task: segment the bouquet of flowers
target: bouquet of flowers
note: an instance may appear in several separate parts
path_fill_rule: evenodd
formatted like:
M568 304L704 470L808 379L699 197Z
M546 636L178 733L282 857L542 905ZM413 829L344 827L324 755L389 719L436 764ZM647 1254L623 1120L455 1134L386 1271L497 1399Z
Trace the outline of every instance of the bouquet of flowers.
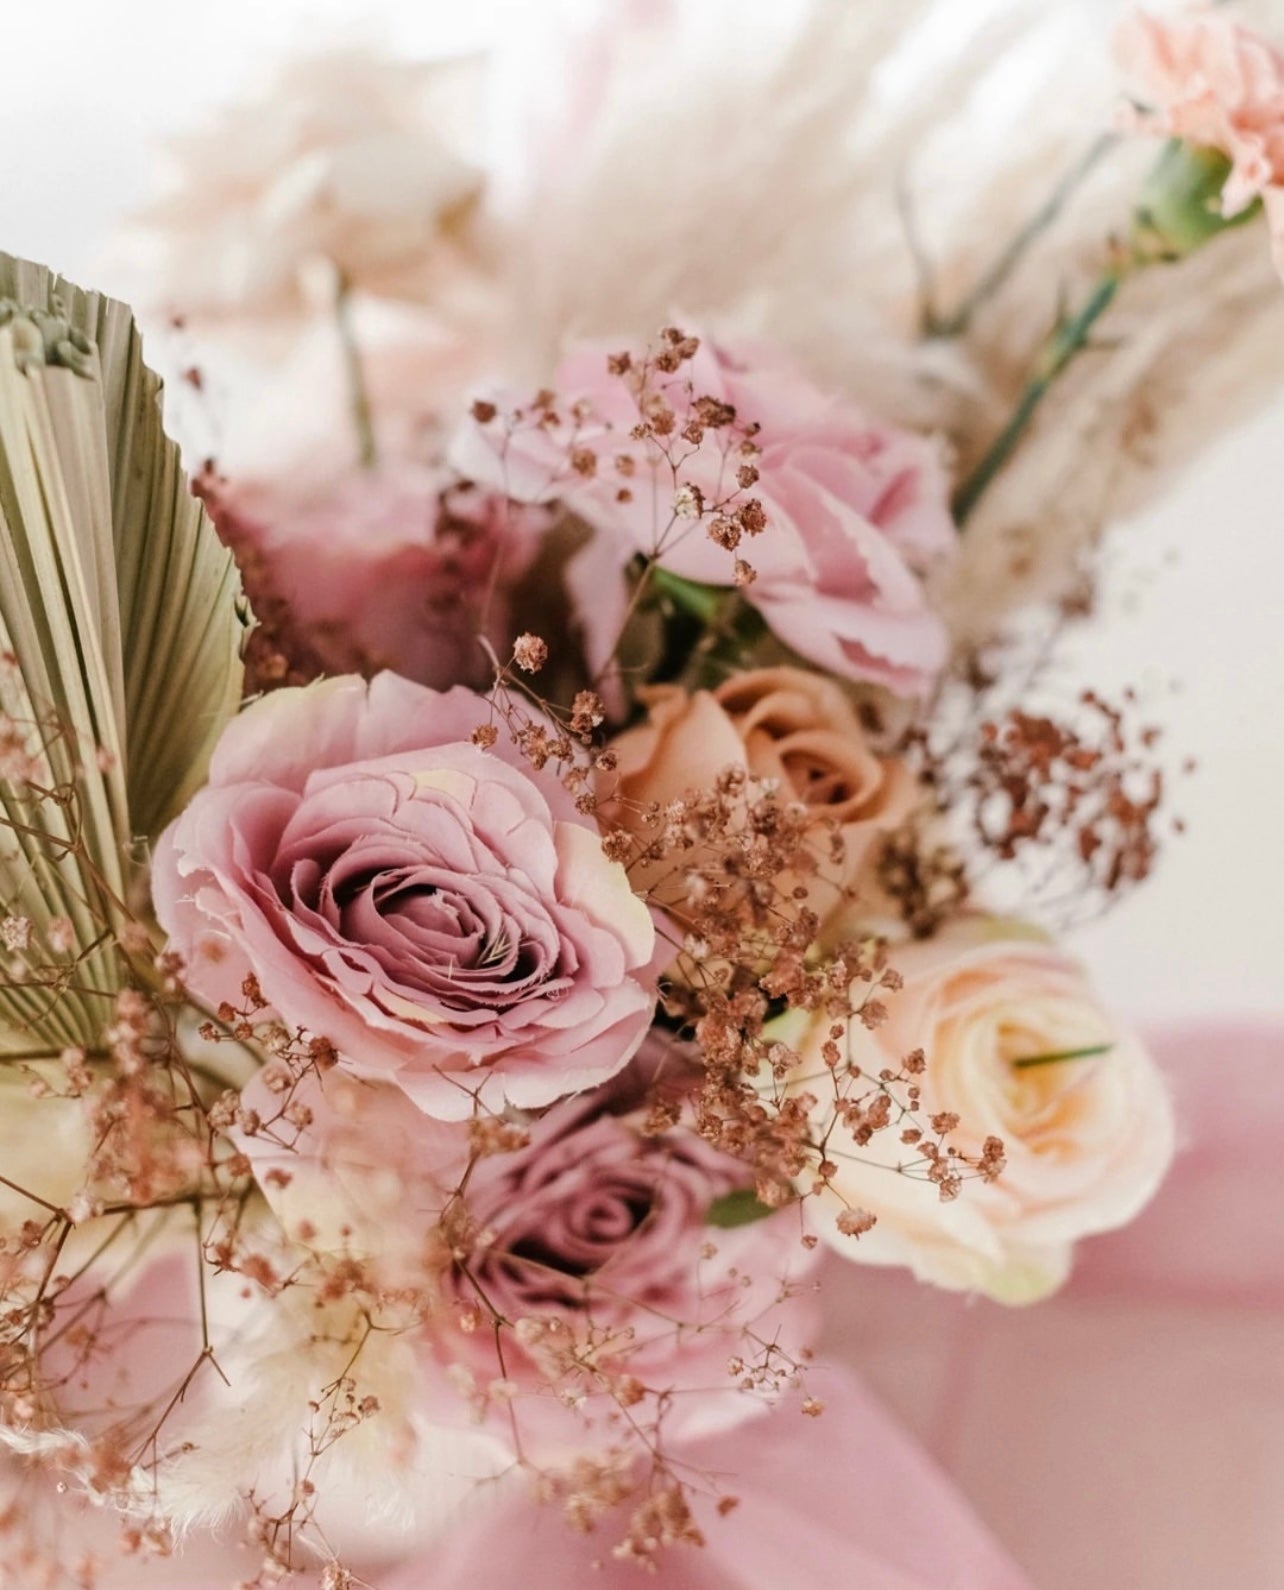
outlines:
M880 1425L831 1432L825 1403L850 1395L818 1350L827 1264L905 1267L922 1283L1031 1304L1067 1278L1079 1240L1128 1222L1155 1192L1173 1152L1172 1106L1148 1052L1099 1001L1056 935L1147 877L1171 823L1154 729L1097 691L1057 699L1054 643L1092 613L1091 547L1103 525L1264 389L1283 307L1261 216L1279 243L1284 175L1284 54L1222 12L1129 18L1116 38L1124 85L1084 54L1085 92L1040 96L1082 8L1012 4L943 62L945 5L820 3L779 35L721 37L718 72L697 7L620 6L568 56L565 102L526 124L533 159L508 198L478 151L474 61L420 67L350 55L301 63L265 98L182 146L175 189L133 232L139 294L179 369L180 424L219 435L188 483L129 309L24 262L0 259L0 1575L20 1590L73 1586L543 1584L520 1559L528 1508L581 1538L581 1570L715 1586L748 1512L786 1582L790 1518L769 1504L790 1464L879 1484ZM818 1484L812 1512L836 1556L827 1584L854 1583L837 1492ZM926 1486L922 1533L960 1538ZM971 1582L1020 1583L996 1547Z

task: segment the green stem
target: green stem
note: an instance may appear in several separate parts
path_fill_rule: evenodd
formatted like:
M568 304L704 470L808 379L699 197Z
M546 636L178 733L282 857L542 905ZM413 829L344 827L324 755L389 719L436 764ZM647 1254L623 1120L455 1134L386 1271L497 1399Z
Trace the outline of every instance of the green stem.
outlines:
M766 633L766 626L760 615L737 590L722 591L718 612L689 658L680 680L688 689L708 689L720 684L734 671L745 666L748 654Z
M350 410L358 442L358 462L362 469L373 469L378 461L371 401L352 316L350 284L340 272L337 281L335 304L336 325L343 354Z
M1102 274L1084 305L1071 316L1063 318L1041 349L1035 368L1010 419L967 479L962 483L954 497L953 512L961 530L990 484L1011 458L1045 396L1076 356L1088 345L1091 332L1113 300L1120 284L1136 261L1130 255L1114 263Z

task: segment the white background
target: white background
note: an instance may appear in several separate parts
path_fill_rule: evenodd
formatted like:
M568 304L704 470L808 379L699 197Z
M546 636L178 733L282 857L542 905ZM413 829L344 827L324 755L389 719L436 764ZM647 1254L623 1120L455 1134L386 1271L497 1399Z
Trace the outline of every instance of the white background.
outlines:
M1077 939L1105 991L1121 1006L1145 1017L1284 1010L1284 658L1284 360L1281 348L1281 402L1207 454L1144 519L1115 530L1107 625L1095 632L1078 665L1087 684L1140 684L1168 727L1170 743L1198 757L1201 770L1183 784L1177 804L1190 825L1147 887ZM155 194L155 141L265 78L281 54L338 38L372 40L409 53L454 52L485 45L501 28L518 38L551 8L583 13L593 0L207 0L0 0L5 87L0 98L0 246L105 287L99 252L117 220ZM777 16L782 0L743 0L746 12L757 2Z

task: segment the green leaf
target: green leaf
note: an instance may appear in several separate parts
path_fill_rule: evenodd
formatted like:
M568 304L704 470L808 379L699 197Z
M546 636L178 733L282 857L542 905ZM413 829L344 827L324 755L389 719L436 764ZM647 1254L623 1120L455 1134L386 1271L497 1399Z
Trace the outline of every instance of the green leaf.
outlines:
M713 1201L706 1213L706 1224L723 1229L731 1229L756 1222L769 1216L775 1212L771 1207L761 1202L752 1189L742 1188L726 1194Z
M662 567L656 567L650 575L655 588L681 611L690 614L704 624L711 624L717 615L727 594L726 588L701 584L681 577Z
M1051 1052L1019 1058L1012 1062L1014 1069L1026 1069L1051 1064L1098 1057L1109 1053L1114 1046L1111 1042L1073 1049Z
M14 774L14 743L31 776L0 779L0 914L29 918L34 946L17 957L27 965L0 985L0 1025L51 1043L96 1041L122 974L112 938L138 880L141 854L203 779L210 751L242 693L241 649L248 620L235 568L182 474L177 448L163 433L159 379L143 364L140 337L127 307L67 283L42 267L0 255L0 703ZM56 916L71 920L74 951L50 954L45 934ZM37 986L78 954L82 958L63 988Z

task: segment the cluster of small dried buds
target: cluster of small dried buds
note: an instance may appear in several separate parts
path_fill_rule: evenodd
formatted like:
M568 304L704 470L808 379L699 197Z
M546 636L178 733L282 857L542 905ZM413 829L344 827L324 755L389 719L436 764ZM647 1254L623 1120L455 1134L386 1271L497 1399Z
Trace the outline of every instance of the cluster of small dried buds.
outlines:
M654 556L662 555L674 538L701 522L713 543L732 553L767 528L767 516L760 500L745 496L759 480L758 424L741 419L733 406L714 396L699 393L683 372L699 351L700 340L672 326L661 331L655 347L642 357L624 351L606 357L607 374L625 384L637 416L626 437L615 432L584 400L563 405L552 390L539 390L526 408L503 414L492 401L480 400L472 404L471 415L481 426L502 428L501 449L522 429L535 428L559 439L563 461L546 484L551 493L563 484L569 489L588 481L613 481L615 502L628 505L642 489L654 494L657 510ZM718 478L728 486L715 497L694 480L684 478L684 470L705 445L718 449ZM754 579L754 569L741 557L736 557L729 581L742 588Z
M542 1502L560 1504L570 1527L581 1533L588 1533L595 1529L601 1519L612 1512L636 1492L637 1481L635 1452L628 1448L608 1450L597 1456L580 1456L563 1468L541 1470L534 1475L536 1494Z
M1037 862L1021 871L1023 909L1055 910L1062 925L1096 909L1150 875L1158 854L1166 781L1154 751L1161 735L1155 726L1129 724L1139 700L1130 688L1116 705L1094 690L1083 690L1073 707L1041 712L993 701L1022 672L1019 637L1001 653L1000 661L972 656L948 687L932 724L917 724L905 736L905 754L955 830L962 832L968 872L978 878L995 864ZM951 889L963 894L962 864L923 835L905 834L888 850L886 883L916 931L931 932L939 919L938 898L948 914ZM1047 654L1046 640L1027 669L1023 698L1035 698Z
M753 778L740 766L722 770L709 790L689 790L676 799L627 812L627 825L607 838L608 853L624 862L636 882L666 911L684 936L686 958L693 962L760 964L787 949L803 950L811 941L817 924L814 914L800 908L807 891L801 880L817 869L815 817L801 803L782 800L773 782ZM707 974L691 980L708 981Z
M971 800L973 831L982 846L1008 861L1026 846L1057 844L1069 838L1091 883L1108 894L1148 876L1156 854L1155 816L1163 797L1163 777L1159 768L1145 764L1128 739L1123 712L1095 692L1085 690L1080 700L1083 721L1077 725L1013 708L1002 721L984 723L975 767L965 785ZM1151 750L1158 732L1148 727L1140 732L1140 752Z
M548 644L540 637L530 633L523 633L516 638L513 649L513 656L516 666L527 673L537 674L547 661L549 653Z
M530 1133L528 1127L493 1114L477 1114L468 1123L468 1131L470 1158L476 1160L519 1151L529 1145Z
M653 1567L660 1552L678 1545L704 1546L704 1536L697 1526L690 1507L687 1487L674 1478L666 1482L654 1483L643 1502L632 1511L624 1538L613 1549L613 1555L619 1559Z
M963 857L955 847L930 838L922 823L910 823L885 837L877 859L877 880L882 891L894 905L907 928L917 937L929 937L942 923L965 907L969 896L968 868Z
M487 751L498 743L501 723L511 742L536 772L552 766L582 815L595 815L598 805L594 775L612 771L616 764L615 753L600 743L607 710L600 696L592 689L579 689L567 710L522 686L520 694L515 688L511 667L500 672L488 696L495 720L480 724L471 732L472 743ZM532 673L542 666L547 653L545 643L534 635L520 636L512 665Z

